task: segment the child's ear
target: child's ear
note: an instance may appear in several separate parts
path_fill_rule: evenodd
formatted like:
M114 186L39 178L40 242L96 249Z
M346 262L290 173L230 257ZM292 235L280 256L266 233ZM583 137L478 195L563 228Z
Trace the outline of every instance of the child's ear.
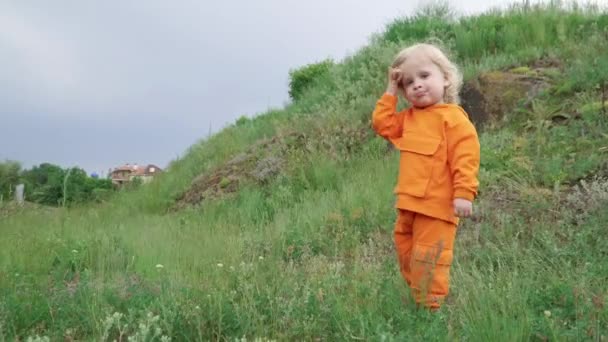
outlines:
M451 84L451 83L446 76L445 78L444 76L444 87L446 88L450 86Z

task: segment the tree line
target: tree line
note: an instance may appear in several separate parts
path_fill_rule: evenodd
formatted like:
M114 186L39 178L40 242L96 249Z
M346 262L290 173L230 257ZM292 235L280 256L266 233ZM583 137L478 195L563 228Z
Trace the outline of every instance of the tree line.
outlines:
M23 169L20 163L15 161L0 162L0 198L4 201L13 200L16 185L25 184L25 200L41 204L57 206L67 206L81 203L100 202L107 198L113 191L111 179L105 179L89 177L83 169L77 167L65 168L49 163L43 163L28 169Z

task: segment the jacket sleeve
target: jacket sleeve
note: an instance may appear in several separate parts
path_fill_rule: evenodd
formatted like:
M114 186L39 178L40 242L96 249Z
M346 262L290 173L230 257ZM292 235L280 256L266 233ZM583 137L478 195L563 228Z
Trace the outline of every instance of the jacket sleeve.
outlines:
M461 198L473 201L476 197L479 184L478 179L478 175L480 160L480 146L477 134L475 128L469 120L463 117L463 120L451 127L447 127L448 160L452 177L454 190L453 198Z
M398 100L396 96L385 93L377 102L375 109L372 116L372 126L375 132L386 139L393 139L402 136L404 113L396 113L397 102Z

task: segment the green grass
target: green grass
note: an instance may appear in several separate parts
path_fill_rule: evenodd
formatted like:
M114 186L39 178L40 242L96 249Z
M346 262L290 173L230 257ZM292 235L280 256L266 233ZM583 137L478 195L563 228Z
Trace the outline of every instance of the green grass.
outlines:
M240 121L192 146L182 158L173 162L165 175L135 191L123 192L101 206L52 210L0 211L0 341L47 335L52 340L161 340L163 335L176 340L473 340L478 341L561 340L601 340L608 335L608 243L606 239L608 192L606 117L594 103L600 101L599 89L590 79L580 76L601 73L592 58L608 58L604 49L608 16L598 9L551 6L526 9L522 7L449 21L427 16L398 19L366 47L332 67L329 76L307 90L295 104ZM534 99L533 106L516 108L505 121L482 131L481 195L475 206L476 216L460 225L456 242L451 292L448 302L437 315L416 308L399 273L392 241L392 227L395 216L392 191L397 173L398 156L369 131L369 116L385 84L386 66L400 47L435 34L451 48L469 79L487 70L520 67L543 56L563 60L564 71L552 75L552 87ZM237 191L174 213L168 210L198 174L211 172L258 141L296 130L307 138L287 151L282 172L270 183L247 183ZM556 113L568 119L555 121Z

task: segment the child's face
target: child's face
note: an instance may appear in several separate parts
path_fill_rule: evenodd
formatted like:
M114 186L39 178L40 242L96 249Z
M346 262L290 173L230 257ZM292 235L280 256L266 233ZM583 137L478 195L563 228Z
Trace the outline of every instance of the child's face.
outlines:
M443 98L445 89L449 84L440 68L427 57L420 54L413 54L400 66L403 72L402 85L405 91L405 98L415 107L422 108L439 103L443 103Z

